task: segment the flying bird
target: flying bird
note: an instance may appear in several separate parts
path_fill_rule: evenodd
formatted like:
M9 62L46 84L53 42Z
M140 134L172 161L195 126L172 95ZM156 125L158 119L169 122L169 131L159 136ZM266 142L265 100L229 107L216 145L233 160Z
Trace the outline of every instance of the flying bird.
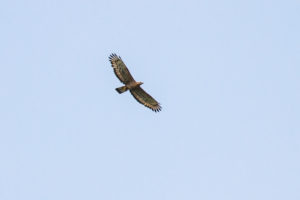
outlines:
M143 84L143 82L136 82L130 73L128 69L122 60L121 57L113 53L109 56L109 60L111 63L113 70L115 74L122 83L126 85L123 86L115 89L120 94L128 90L130 91L130 92L137 101L147 107L156 112L157 112L161 111L161 107L159 103L152 97L147 93L139 86Z

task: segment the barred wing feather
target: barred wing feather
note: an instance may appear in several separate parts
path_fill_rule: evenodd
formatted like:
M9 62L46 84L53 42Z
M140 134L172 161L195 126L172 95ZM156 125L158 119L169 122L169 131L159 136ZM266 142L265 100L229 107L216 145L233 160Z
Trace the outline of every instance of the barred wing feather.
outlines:
M127 84L133 81L135 81L130 73L128 69L120 57L115 54L111 54L109 58L109 62L110 61L113 68L115 74L122 83Z
M139 86L131 90L130 91L134 98L140 103L156 112L159 112L161 109L161 107L159 103L152 97L147 93Z

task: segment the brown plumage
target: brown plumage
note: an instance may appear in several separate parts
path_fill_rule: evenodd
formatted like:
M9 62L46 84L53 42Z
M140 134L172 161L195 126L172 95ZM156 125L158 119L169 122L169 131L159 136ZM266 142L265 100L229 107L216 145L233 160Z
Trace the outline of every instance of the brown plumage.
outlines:
M156 112L160 112L161 108L160 104L140 87L143 83L141 82L136 82L130 73L128 69L122 60L120 56L118 56L115 54L111 54L109 57L109 61L110 61L113 68L115 74L122 83L126 85L123 86L118 88L116 88L117 92L121 94L122 93L128 90L130 91L130 92L137 101L147 107Z

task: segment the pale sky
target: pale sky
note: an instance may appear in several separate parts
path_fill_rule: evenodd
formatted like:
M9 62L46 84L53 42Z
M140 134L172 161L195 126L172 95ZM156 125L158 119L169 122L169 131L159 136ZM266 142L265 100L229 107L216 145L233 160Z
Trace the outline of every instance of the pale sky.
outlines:
M249 1L228 0L142 1L133 0L121 1L88 0L84 1L58 0L33 1L5 0L0 2L0 102L0 200L7 200L187 200L300 200L300 23L300 1L255 0ZM123 85L115 76L108 60L111 52L120 55L136 80L144 82L142 87L163 105L162 112L156 113L136 102L129 92L120 95L114 89Z

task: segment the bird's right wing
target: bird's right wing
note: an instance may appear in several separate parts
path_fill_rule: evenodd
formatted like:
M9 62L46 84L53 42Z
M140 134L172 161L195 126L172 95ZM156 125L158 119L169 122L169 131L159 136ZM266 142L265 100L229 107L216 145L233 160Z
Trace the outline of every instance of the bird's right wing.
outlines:
M122 83L127 84L133 81L135 81L130 73L128 69L120 57L115 54L111 54L109 57L109 61L110 61L113 68L115 74Z

